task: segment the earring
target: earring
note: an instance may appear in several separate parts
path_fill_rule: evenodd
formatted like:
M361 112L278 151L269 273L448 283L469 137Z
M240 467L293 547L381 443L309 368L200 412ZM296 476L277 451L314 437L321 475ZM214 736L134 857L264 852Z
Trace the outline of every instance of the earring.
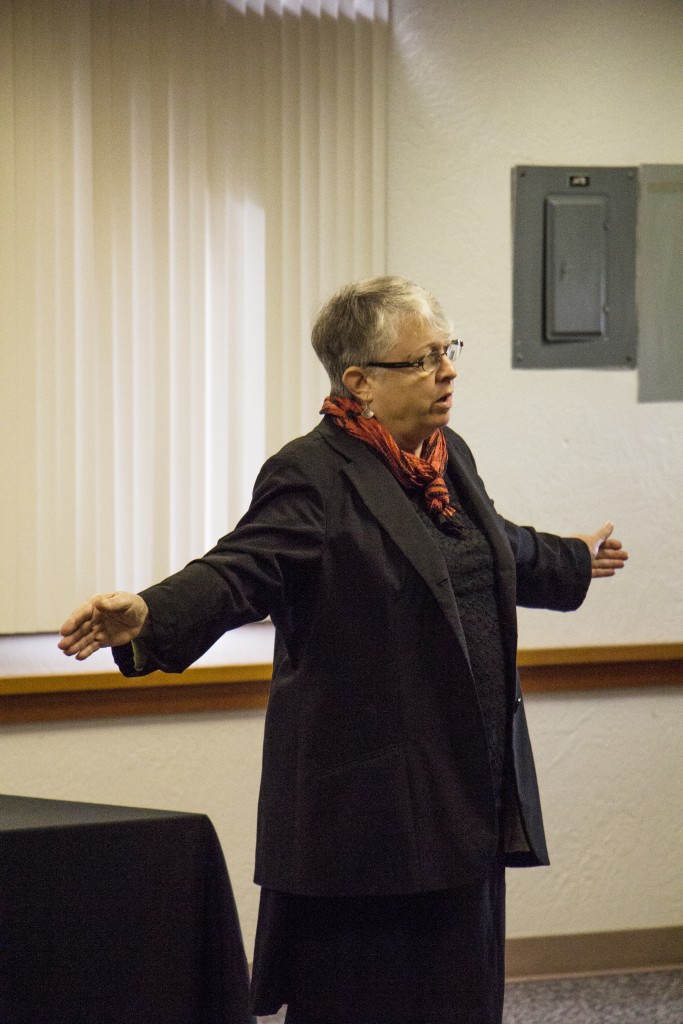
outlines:
M371 419L374 417L374 413L369 407L366 402L361 412L361 417L367 419Z

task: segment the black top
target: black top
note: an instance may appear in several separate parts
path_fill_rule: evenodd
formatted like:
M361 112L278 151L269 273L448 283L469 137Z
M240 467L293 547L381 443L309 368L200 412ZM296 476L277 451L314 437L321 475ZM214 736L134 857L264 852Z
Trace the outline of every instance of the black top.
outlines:
M499 812L502 804L502 783L507 731L504 656L497 606L492 551L484 536L469 516L455 492L453 481L449 477L448 484L452 504L458 514L449 522L441 516L433 517L426 512L420 494L410 496L432 540L442 555L446 564L467 644L468 654L487 735L492 776Z

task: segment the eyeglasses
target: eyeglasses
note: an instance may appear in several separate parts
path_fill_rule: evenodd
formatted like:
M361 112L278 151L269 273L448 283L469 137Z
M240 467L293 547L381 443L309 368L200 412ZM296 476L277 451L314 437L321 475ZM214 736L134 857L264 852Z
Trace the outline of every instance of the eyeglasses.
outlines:
M427 374L434 372L439 366L444 356L452 363L456 361L462 352L464 343L462 339L458 338L452 340L442 349L431 350L419 359L414 361L388 362L369 362L366 366L390 369L413 368Z

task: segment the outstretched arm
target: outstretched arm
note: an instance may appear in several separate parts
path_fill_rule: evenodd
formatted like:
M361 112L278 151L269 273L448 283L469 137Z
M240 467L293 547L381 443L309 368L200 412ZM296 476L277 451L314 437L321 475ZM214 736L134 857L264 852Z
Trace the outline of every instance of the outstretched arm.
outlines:
M609 521L591 535L573 535L585 542L590 549L592 568L592 578L610 577L614 575L617 569L623 568L625 562L629 557L627 552L623 550L621 542L611 536L614 528L613 524Z
M123 592L95 595L74 611L61 627L62 638L58 646L68 656L75 656L78 661L84 660L102 647L112 647L128 643L140 635L148 616L148 608L145 602L139 595Z
M124 676L136 676L160 669L166 672L181 672L204 654L225 631L271 616L275 622L318 574L325 535L325 510L322 492L315 478L321 474L309 469L308 446L270 458L256 480L252 505L237 527L201 558L137 595L124 592L96 595L73 612L62 627L59 646L65 654L84 660L101 647L113 646L115 659ZM130 643L139 637L144 640L144 649L131 650Z

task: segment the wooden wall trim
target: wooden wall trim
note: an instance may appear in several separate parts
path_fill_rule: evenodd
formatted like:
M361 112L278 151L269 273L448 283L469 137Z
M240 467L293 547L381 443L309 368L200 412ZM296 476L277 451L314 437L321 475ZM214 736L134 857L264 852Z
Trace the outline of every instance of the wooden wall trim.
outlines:
M121 689L119 679L119 688L91 690L0 695L0 724L12 724L30 722L197 713L202 712L235 711L267 707L269 682L261 680L227 683L202 683L186 686L134 686Z
M683 967L683 926L650 929L518 938L508 938L506 942L506 980L511 981L572 975Z
M74 670L72 662L64 660L64 671L42 671L39 661L33 661L29 670L5 669L1 654L12 638L0 638L0 723L218 711L262 708L266 706L272 665L270 661L235 664L217 664L194 666L181 675L155 673L127 683L116 670L93 672ZM679 686L683 683L683 643L521 650L518 658L523 687L526 693L572 692L604 689Z
M681 685L683 681L683 642L666 644L630 645L606 647L559 648L518 651L518 662L524 693L580 691L603 689Z

